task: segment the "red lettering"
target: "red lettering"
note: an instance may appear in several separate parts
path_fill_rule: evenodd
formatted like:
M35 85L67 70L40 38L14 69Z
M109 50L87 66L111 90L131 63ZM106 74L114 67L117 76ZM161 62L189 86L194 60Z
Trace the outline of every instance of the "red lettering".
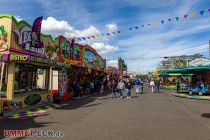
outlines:
M33 136L33 131L31 130L4 130L4 136L7 137L18 137L29 136Z

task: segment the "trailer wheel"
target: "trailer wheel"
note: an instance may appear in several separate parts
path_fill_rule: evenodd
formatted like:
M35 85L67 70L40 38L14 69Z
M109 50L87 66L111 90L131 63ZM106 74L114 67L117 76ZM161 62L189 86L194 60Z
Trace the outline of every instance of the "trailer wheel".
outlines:
M191 91L189 91L189 95L193 95L193 92Z
M198 94L201 96L204 94L200 91Z

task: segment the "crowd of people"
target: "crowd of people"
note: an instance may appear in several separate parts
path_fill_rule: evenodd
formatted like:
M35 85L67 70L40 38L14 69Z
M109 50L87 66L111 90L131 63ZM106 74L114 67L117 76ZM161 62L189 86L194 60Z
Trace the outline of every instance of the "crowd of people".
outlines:
M158 78L154 80L150 80L149 86L151 89L153 94L154 93L159 93L160 91L160 79Z
M132 89L135 89L135 93L137 94L141 94L143 93L144 81L140 79L135 79L124 78L120 78L116 76L112 76L110 77L104 77L96 79L88 80L84 80L84 82L82 84L76 81L76 80L71 83L73 84L70 84L70 92L73 92L75 97L86 95L89 95L99 93L104 93L104 90L110 90L112 94L112 98L115 98L119 96L121 98L122 98L127 95L127 99L130 99L131 97ZM149 86L151 89L153 93L159 93L160 91L160 80L158 79L154 80L151 80Z
M73 95L76 97L80 96L81 98L84 95L90 95L96 93L102 93L104 92L104 88L106 88L107 79L103 77L103 78L88 80L84 80L83 82L79 82L76 80L73 81L70 85L70 92L75 94Z
M134 87L136 88L136 94L140 94L143 93L143 86L144 82L143 81L139 79L133 80L128 78L120 79L119 79L115 77L111 77L109 81L109 86L111 90L112 94L112 98L116 98L119 93L119 95L120 98L123 98L124 94L126 94L128 100L129 99L131 98L131 92Z

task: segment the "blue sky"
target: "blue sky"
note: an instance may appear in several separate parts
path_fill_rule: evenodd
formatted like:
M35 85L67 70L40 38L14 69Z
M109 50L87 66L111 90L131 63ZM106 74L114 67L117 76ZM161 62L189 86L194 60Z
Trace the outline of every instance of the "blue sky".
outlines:
M86 42L81 42L89 44L99 51L102 56L107 59L115 59L119 57L126 58L157 58L155 59L144 59L137 61L133 61L127 60L128 68L130 71L145 72L156 68L158 63L162 60L157 57L176 55L201 53L208 57L208 44L198 46L198 44L207 43L210 38L210 12L206 11L203 16L198 15L194 17L190 16L193 11L198 12L201 10L210 8L210 1L196 0L116 0L53 0L35 0L31 1L25 0L8 0L4 1L0 1L0 5L1 13L8 13L32 23L37 16L44 16L43 26L42 29L44 33L49 33L55 36L59 34L62 34L70 38L74 36L87 36L95 34L105 33L112 31L150 23L151 27L145 27L138 30L132 31L118 35L109 37L104 37ZM165 23L161 24L161 20L170 18L174 19L176 16L180 16L179 23L174 20L170 22L165 21ZM189 17L186 21L182 16L189 13ZM110 64L115 64L115 61L111 61Z

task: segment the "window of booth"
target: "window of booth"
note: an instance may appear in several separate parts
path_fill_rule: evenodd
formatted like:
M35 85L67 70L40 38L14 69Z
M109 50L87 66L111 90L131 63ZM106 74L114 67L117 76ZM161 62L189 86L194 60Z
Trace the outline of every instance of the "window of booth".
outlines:
M7 63L3 62L0 62L0 98L6 98L7 85L8 75L7 77L8 73L7 75L8 67Z
M18 94L19 93L31 92L40 91L48 90L48 81L49 68L45 67L36 66L36 65L25 64L21 64L17 63L15 69L15 79L14 88L14 92Z

